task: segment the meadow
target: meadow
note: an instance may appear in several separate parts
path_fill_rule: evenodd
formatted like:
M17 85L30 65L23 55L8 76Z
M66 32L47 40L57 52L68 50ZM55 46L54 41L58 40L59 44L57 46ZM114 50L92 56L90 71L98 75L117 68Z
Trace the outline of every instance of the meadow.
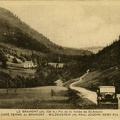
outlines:
M15 89L14 88L10 89L8 89L8 94L6 89L0 89L0 108L11 109L71 109L78 108L72 104L69 103L68 91L67 88L63 87L51 86L47 86L45 87L27 88L19 88L15 93ZM51 94L51 89L54 93Z

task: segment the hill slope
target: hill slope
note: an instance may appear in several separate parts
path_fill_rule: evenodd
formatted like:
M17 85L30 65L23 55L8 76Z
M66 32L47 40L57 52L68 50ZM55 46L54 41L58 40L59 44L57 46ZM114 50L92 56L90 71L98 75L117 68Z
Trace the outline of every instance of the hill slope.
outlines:
M120 36L119 39L115 41L110 45L106 47L98 53L96 55L92 56L93 61L92 62L90 68L90 73L84 77L83 81L79 82L77 85L77 86L84 87L88 89L96 91L97 87L97 86L102 85L115 85L117 88L117 92L120 93Z
M94 56L94 60L92 64L92 68L99 69L105 69L116 66L120 64L120 37L119 39L115 41L110 45L106 47L97 54Z
M33 50L44 53L53 53L64 54L62 53L69 55L89 55L92 53L90 52L85 50L81 50L77 49L69 48L62 47L51 42L48 38L34 30L29 26L23 22L16 16L11 12L3 8L0 8L0 41L1 42L8 44L11 44L17 47L21 47L25 49Z

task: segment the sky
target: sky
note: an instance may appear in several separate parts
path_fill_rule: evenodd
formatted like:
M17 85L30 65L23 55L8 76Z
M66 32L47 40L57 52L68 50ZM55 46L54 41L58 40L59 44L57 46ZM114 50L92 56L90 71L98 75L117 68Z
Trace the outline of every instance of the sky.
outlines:
M46 36L48 38L53 42L60 45L68 47L82 48L86 47L99 46L105 46L110 44L119 37L120 33L120 2L118 1L113 2L113 1L109 2L101 1L103 2L97 1L92 1L94 2L86 1L40 1L34 0L36 1L29 0L31 1L16 1L18 2L12 1L2 1L0 2L0 6L7 9L11 11L15 14L23 21L29 25L34 29Z

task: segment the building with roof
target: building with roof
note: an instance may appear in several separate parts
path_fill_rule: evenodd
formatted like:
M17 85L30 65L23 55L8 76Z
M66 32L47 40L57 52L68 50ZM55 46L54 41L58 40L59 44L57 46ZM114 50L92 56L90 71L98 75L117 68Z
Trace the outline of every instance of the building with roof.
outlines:
M35 64L31 61L26 61L23 63L23 67L26 68L33 68L37 67L37 65L33 65Z
M66 63L57 63L49 62L48 65L53 66L55 68L63 68L65 64Z

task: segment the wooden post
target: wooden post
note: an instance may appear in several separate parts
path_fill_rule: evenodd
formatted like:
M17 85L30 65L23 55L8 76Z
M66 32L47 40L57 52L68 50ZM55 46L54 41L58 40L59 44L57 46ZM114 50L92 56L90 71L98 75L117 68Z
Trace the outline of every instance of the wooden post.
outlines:
M54 92L51 88L51 97L54 96Z
M15 91L16 93L17 91L17 78L16 80Z

